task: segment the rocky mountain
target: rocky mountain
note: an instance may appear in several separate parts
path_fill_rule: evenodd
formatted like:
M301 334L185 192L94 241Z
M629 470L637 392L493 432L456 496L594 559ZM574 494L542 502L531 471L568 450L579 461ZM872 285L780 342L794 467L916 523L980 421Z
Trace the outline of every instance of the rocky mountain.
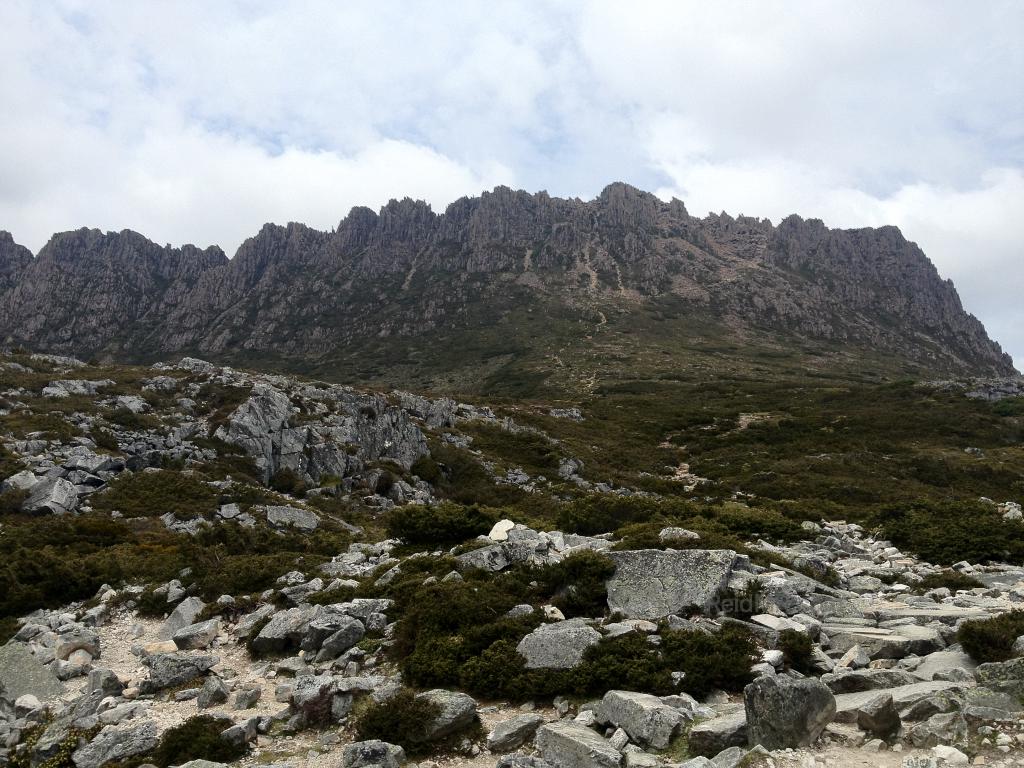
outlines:
M159 247L137 233L88 230L56 234L33 260L4 233L0 238L0 338L37 349L117 360L147 361L186 352L225 362L252 361L349 380L419 376L429 386L454 373L458 389L488 388L486 382L459 382L457 375L529 360L546 372L562 364L581 373L633 344L669 343L668 357L695 338L728 347L798 350L812 359L873 359L884 367L983 375L1013 373L1012 363L975 318L964 311L952 283L942 280L928 258L895 228L837 230L793 215L780 223L723 214L696 219L679 200L667 202L624 184L611 184L595 200L564 199L503 188L452 203L441 215L419 200L392 201L378 212L355 207L333 232L321 232L300 224L266 225L228 260L219 249Z

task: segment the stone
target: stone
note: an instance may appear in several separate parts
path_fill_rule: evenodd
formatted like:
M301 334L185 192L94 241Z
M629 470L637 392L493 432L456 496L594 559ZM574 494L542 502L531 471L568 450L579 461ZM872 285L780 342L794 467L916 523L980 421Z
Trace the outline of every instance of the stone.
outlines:
M934 756L948 765L969 765L969 759L967 755L954 747L947 745L937 745L931 750Z
M920 679L925 680L942 679L936 677L940 675L945 676L952 670L961 670L972 674L977 666L973 659L963 651L951 650L943 650L925 656L920 663L912 670L912 674Z
M667 705L659 698L648 694L614 690L606 693L602 700L600 711L604 720L622 728L633 742L641 746L659 750L666 749L670 742L679 732L685 720L682 713L677 709Z
M124 684L112 670L101 668L95 668L89 671L86 689L88 691L100 691L108 695L115 696L119 696L124 689Z
M598 631L579 620L567 620L548 624L544 624L522 638L517 647L517 651L526 659L526 669L572 669L581 663L586 650L600 642L601 636Z
M329 722L332 712L334 695L337 691L337 685L335 679L328 675L306 675L296 679L291 691L290 702L292 710L296 715L300 716L305 725L323 724Z
M927 720L904 729L904 739L919 748L928 748L944 744L960 743L967 737L967 725L963 715L959 712L950 712L933 715Z
M515 523L509 519L504 519L495 523L488 535L488 538L496 542L503 542L508 540L510 531L515 527Z
M406 756L403 747L378 740L367 740L345 745L342 756L341 768L398 768L406 762Z
M302 531L311 532L319 526L320 520L319 516L308 510L290 506L267 506L266 511L267 520L270 525L278 528L291 527Z
M691 728L688 737L688 743L691 752L704 756L714 756L724 750L734 746L746 746L748 742L748 732L745 711L739 711L734 713L724 714L698 723Z
M445 737L458 732L470 726L477 719L477 708L476 703L468 694L441 689L435 689L415 695L417 700L425 700L439 707L439 714L427 725L424 736L427 741L431 741Z
M621 613L624 617L656 620L695 607L702 610L710 609L727 584L737 559L736 553L730 550L638 550L608 553L616 565L616 570L607 583L608 603L611 611Z
M219 619L215 618L206 621L186 626L174 633L172 640L179 650L195 650L208 648L220 631L221 625Z
M148 753L158 744L157 724L151 720L104 727L87 745L77 748L70 757L77 768L99 768L109 763Z
M990 689L1020 697L1024 697L1024 658L1015 658L1004 662L993 662L979 665L975 670L975 677L979 685L985 686Z
M523 714L496 723L487 737L487 747L493 752L501 753L517 749L528 741L532 739L537 730L544 722L544 718L536 714Z
M25 644L13 640L0 647L0 699L5 699L12 702L23 695L33 695L43 702L57 698L63 695L65 687L53 672L33 655Z
M505 546L501 544L492 544L458 555L455 559L460 569L479 569L491 572L498 572L507 567L511 562L506 552Z
M365 635L365 628L359 620L351 617L343 616L337 618L331 627L337 627L322 643L315 659L318 662L334 659L360 642Z
M543 725L537 732L536 745L543 758L560 768L619 768L622 761L622 754L611 746L609 742L591 729L573 722L561 721Z
M160 640L172 640L174 634L185 627L193 624L198 616L206 607L204 602L197 597L186 597L173 609L155 635Z
M901 727L901 720L895 706L892 694L882 692L860 706L857 712L857 726L877 739L888 740L895 736Z
M196 699L198 708L201 709L206 709L226 702L229 696L229 690L226 684L216 675L210 675L206 679Z
M751 746L759 744L769 750L802 747L807 747L814 743L831 721L836 712L836 702L833 693L821 681L814 679L788 679L777 677L761 677L744 688L744 697L748 734L748 741Z
M834 694L849 693L871 690L893 688L916 683L920 679L908 672L895 669L861 669L859 670L839 670L835 672L822 675L820 679Z
M252 708L257 704L261 697L262 693L262 689L258 687L251 687L241 689L235 693L234 710L244 710Z
M206 655L188 655L180 653L163 653L149 656L142 660L143 665L149 668L149 677L138 684L139 690L141 694L151 694L167 688L182 686L205 675L219 661L218 657Z
M78 491L75 485L63 478L58 477L42 481L33 487L28 498L22 503L22 510L29 513L64 515L74 512L78 504Z

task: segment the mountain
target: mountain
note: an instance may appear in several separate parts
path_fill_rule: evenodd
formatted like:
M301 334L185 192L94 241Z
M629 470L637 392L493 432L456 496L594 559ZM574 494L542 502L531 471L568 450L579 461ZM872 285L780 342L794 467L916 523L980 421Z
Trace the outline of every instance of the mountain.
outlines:
M105 233L86 229L54 235L34 260L5 233L0 234L0 338L40 350L139 363L184 352L234 364L251 362L353 381L381 380L465 391L516 392L587 387L628 370L660 377L698 368L786 359L788 364L827 371L837 366L882 374L929 373L985 375L1012 373L1013 365L977 319L964 311L952 282L942 280L926 255L895 228L838 230L793 215L781 222L722 214L696 219L678 199L670 202L617 182L589 202L503 188L455 201L440 215L420 200L391 201L379 211L355 207L334 231L322 232L300 224L266 225L228 260L219 248L160 247L135 232Z

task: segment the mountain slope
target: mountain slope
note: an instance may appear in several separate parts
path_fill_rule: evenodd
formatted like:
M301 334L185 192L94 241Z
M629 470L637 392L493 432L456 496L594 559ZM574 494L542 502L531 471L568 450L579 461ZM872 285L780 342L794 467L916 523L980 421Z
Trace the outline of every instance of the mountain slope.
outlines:
M514 379L526 386L578 387L638 365L659 376L686 368L709 351L741 362L759 354L786 356L793 365L866 367L879 372L1009 373L1013 366L975 318L964 312L952 283L942 280L926 256L895 229L830 230L817 221L790 217L777 225L746 217L691 217L678 199L667 203L625 184L612 184L595 201L567 200L503 188L452 203L442 215L420 201L392 201L378 213L357 207L330 233L300 225L266 225L228 261L219 249L161 248L135 233L86 230L55 235L34 261L8 255L14 241L0 240L0 336L37 349L139 361L186 351L232 363L258 359L274 366L350 380L388 379L430 387L484 391Z

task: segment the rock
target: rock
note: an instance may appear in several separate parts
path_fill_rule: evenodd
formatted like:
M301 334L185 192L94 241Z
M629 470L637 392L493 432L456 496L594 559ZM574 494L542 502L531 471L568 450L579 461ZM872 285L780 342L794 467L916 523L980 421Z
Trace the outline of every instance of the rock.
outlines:
M460 569L480 569L490 572L499 572L511 564L503 544L492 544L458 555L455 559Z
M319 525L321 518L311 511L290 506L267 506L266 511L267 520L270 525L279 528L290 527L309 532L315 530Z
M0 699L5 699L12 702L23 695L34 695L41 701L47 701L62 696L65 690L65 686L48 667L41 663L29 650L25 644L13 640L0 647Z
M406 762L405 752L401 746L378 740L368 740L352 743L344 747L341 764L342 768L398 768Z
M0 485L0 493L4 493L10 491L30 491L45 480L38 477L31 470L23 470L6 478Z
M504 519L495 523L488 535L488 538L496 542L503 542L508 540L510 531L515 527L515 523L509 519Z
M440 711L431 723L427 724L425 739L431 741L456 733L466 728L473 723L477 716L476 702L467 694L441 689L435 689L416 695L417 700L425 700L439 707Z
M960 743L967 737L967 725L963 715L959 712L951 712L934 715L927 720L905 729L905 739L918 748L928 748L944 744Z
M257 687L239 689L235 695L235 701L234 706L235 710L244 710L249 709L255 706L261 698L262 692L261 688Z
M659 750L665 749L684 723L684 717L679 710L665 704L657 697L648 694L623 691L608 691L603 698L600 710L604 720L608 721L624 730L632 741L643 747L648 747Z
M722 715L698 723L691 728L688 738L689 747L691 752L704 756L714 756L724 750L734 746L746 746L748 742L748 732L745 712L740 712Z
M517 647L517 651L526 659L526 669L572 669L580 664L587 649L599 643L601 638L600 633L580 620L568 620L548 624L544 624L522 638Z
M910 673L901 670L891 669L861 669L859 670L843 670L822 675L820 679L835 694L850 693L870 690L892 688L917 683L919 679Z
M536 714L523 714L496 723L487 738L487 747L493 752L506 752L516 749L532 739L537 730L544 722L544 718Z
M290 649L297 649L308 628L310 622L316 615L316 610L311 606L303 606L276 612L272 617L262 628L255 638L252 638L250 645L253 653L257 655L263 655L275 653L282 653Z
M216 675L210 675L206 679L196 700L199 709L206 709L226 702L229 696L229 690L225 683Z
M589 728L573 722L562 721L543 725L537 732L536 745L544 759L561 768L619 768L622 760L622 754L613 748L609 742Z
M63 478L58 477L41 482L34 486L29 496L22 504L22 510L29 513L36 513L60 515L66 515L72 513L78 506L78 492L74 484Z
M945 676L952 670L961 670L973 674L977 665L969 655L962 651L944 650L927 655L922 659L921 663L912 670L912 674L916 677L923 680L930 680L937 679L937 675Z
M558 768L543 758L525 755L517 754L506 755L499 759L496 768Z
M608 553L616 565L616 570L607 583L609 609L613 612L619 612L628 618L641 618L655 620L673 614L680 614L687 608L709 609L727 584L737 558L736 553L730 550L639 550Z
M167 688L177 687L203 676L219 661L217 657L206 655L188 655L180 653L163 653L152 655L144 659L142 663L149 668L149 677L139 683L139 689L141 694L151 694Z
M857 725L863 730L875 737L884 740L888 740L896 735L901 726L901 720L895 707L892 693L880 693L861 705L857 713Z
M214 618L206 621L184 627L175 632L172 639L179 650L188 650L205 649L213 642L220 630L220 619Z
M187 597L178 604L171 612L156 634L157 638L161 640L172 640L174 633L185 627L193 624L198 616L206 607L204 602L197 597Z
M291 693L290 702L293 712L300 717L305 725L325 724L330 721L333 705L333 698L338 689L334 678L328 675L307 675L296 678Z
M1015 658L1008 661L982 664L977 667L974 674L978 684L996 691L1008 693L1018 697L1024 697L1024 658Z
M124 684L111 669L95 668L89 672L86 691L100 691L111 696L119 696L124 689Z
M744 696L749 745L754 746L759 744L769 750L802 747L807 747L814 743L836 713L836 702L834 696L827 686L815 679L786 679L778 677L762 677L744 688Z
M157 724L152 721L145 721L105 727L87 744L72 752L71 758L77 768L99 768L109 763L123 760L134 756L148 753L158 744Z
M949 765L969 765L969 760L968 756L954 747L946 745L939 745L932 748L932 752L935 757Z
M329 660L336 658L360 642L365 635L365 629L362 623L357 619L345 616L336 618L331 627L337 627L322 643L315 659L318 662Z

